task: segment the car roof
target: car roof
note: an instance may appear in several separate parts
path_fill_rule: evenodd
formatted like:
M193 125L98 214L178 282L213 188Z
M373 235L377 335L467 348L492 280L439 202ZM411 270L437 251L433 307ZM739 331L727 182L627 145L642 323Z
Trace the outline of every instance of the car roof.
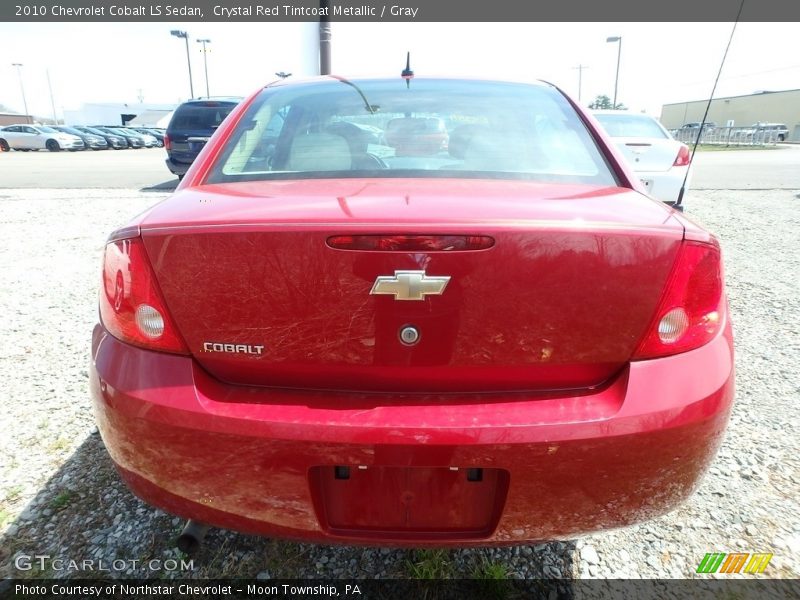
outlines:
M398 81L400 77L355 77L351 78L335 75L324 75L311 77L278 79L263 86L271 88L287 86L312 86L339 82L350 83L384 82L389 83ZM523 85L541 87L556 87L543 80L534 79L530 80L494 78L486 78L463 76L465 77L432 76L424 77L416 76L411 81L411 86L415 82L452 82L475 83L498 84L496 83Z
M196 103L215 102L228 102L237 103L241 102L244 98L243 97L227 96L222 96L218 97L205 97L189 99L181 104L183 105Z

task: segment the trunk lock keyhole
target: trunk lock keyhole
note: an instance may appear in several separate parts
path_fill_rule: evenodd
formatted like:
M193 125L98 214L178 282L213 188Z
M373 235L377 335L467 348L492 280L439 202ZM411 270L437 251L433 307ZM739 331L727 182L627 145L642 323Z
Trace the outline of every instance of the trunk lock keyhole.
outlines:
M399 334L399 338L401 342L405 345L410 346L416 345L420 339L420 335L418 330L415 327L408 325L401 327Z

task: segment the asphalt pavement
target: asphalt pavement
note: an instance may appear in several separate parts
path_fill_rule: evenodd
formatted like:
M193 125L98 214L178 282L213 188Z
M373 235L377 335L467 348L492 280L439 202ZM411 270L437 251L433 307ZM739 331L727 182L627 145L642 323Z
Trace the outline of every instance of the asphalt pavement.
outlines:
M71 152L12 152L0 153L0 188L54 188L67 189L90 188L117 188L158 191L171 191L177 184L177 180L168 170L164 163L166 153L162 148ZM752 150L705 151L696 153L690 189L701 190L726 189L748 190L785 189L800 189L800 145L785 144L772 149Z
M164 191L172 191L179 181L165 166L166 153L163 148L137 149L66 152L0 152L0 188L29 189L54 188L64 189L113 188Z

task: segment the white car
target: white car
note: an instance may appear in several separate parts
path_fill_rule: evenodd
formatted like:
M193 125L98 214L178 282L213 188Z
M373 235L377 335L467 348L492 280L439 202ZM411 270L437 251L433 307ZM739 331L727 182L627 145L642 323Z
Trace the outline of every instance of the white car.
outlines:
M655 119L647 115L617 110L594 111L594 115L622 152L624 156L638 176L651 196L666 203L673 204L677 201L679 193L690 166L690 152L688 146L674 139L670 133ZM687 178L687 191L690 178Z
M60 131L48 126L22 124L20 125L12 125L0 128L0 151L7 151L11 149L24 151L45 149L54 152L64 149L69 150L81 150L85 148L85 144L80 137Z

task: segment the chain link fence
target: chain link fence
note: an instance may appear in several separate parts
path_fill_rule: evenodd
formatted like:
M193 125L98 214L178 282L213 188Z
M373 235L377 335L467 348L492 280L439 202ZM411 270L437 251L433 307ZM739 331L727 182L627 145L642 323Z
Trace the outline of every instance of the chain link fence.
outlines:
M774 145L788 138L788 130L747 127L704 127L701 134L699 128L686 128L669 131L675 139L692 146L699 134L699 144L735 146L757 146Z

